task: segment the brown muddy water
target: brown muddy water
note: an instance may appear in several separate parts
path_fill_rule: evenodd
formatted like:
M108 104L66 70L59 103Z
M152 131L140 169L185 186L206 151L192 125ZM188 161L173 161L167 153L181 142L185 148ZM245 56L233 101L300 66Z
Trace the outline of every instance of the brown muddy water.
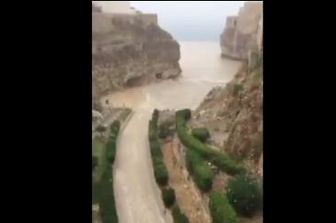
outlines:
M119 223L173 223L171 215L164 207L161 197L160 191L155 181L153 171L149 149L147 133L148 127L148 122L151 117L153 109L175 109L188 108L195 109L211 89L216 86L224 85L231 80L240 67L241 62L220 58L220 47L218 42L180 42L181 50L181 56L180 63L182 71L181 77L176 80L169 80L158 83L127 89L107 96L102 99L103 102L108 98L112 105L117 107L124 106L132 108L134 113L127 125L120 134L118 142L116 158L114 166L114 190Z

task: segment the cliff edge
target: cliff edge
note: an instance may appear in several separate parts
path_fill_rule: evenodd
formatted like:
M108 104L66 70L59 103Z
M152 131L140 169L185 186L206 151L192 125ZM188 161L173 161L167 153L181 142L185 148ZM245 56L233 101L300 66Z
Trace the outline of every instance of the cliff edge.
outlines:
M249 52L262 49L263 21L263 17L262 13L263 7L262 2L246 2L239 12L237 16L231 16L227 17L226 24L223 32L220 37L220 44L222 52L222 56L227 57L234 59L243 60L248 58Z
M160 28L158 24L156 14L144 14L138 11L129 14L125 13L105 13L93 7L92 14L92 87L93 101L98 101L100 97L110 92L126 87L130 87L148 83L157 80L177 77L181 72L179 63L180 55L179 45L170 34Z
M224 87L218 87L211 90L205 99L196 110L193 114L192 122L191 123L192 127L207 127L211 136L211 143L232 156L237 159L245 162L251 172L258 176L262 176L263 131L263 82L262 53L255 54L255 64L244 64L239 72L235 76L233 80Z

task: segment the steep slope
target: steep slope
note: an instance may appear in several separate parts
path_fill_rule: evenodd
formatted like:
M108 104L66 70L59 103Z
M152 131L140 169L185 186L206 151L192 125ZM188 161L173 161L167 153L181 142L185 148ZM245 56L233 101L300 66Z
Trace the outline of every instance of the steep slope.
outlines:
M241 69L236 75L233 80L224 87L214 88L193 114L193 118L191 124L194 127L207 127L211 134L211 142L215 145L237 159L245 161L251 171L258 175L262 175L262 152L263 122L262 101L263 93L262 89L263 83L262 52L255 54L254 64L244 64Z

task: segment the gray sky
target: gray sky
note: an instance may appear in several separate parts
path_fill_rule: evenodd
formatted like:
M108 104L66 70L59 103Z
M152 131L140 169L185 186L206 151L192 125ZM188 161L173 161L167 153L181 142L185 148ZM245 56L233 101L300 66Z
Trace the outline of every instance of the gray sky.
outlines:
M145 13L154 13L158 14L159 23L161 27L173 35L177 40L212 41L218 41L220 33L224 30L226 16L237 15L239 8L244 5L244 1L169 1L131 1L131 6Z

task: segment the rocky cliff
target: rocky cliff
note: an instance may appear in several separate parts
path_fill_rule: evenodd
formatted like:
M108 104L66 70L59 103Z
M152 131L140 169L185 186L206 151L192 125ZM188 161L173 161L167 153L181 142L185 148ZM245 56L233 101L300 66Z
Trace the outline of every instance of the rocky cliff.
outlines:
M263 93L262 89L263 83L262 52L255 53L254 63L245 63L240 70L235 76L233 80L224 87L217 87L212 90L194 113L191 125L194 127L207 127L211 134L211 143L215 145L222 150L239 160L244 161L251 171L259 176L262 174L263 128L263 114L262 110L263 104Z
M180 58L179 44L173 38L170 34L160 28L157 22L157 16L154 14L144 14L137 12L133 14L117 13L100 13L92 10L92 75L93 101L97 100L102 96L112 91L127 87L139 85L151 82L156 80L176 77L180 74L181 70L178 62Z
M223 32L220 37L220 43L222 52L222 56L229 57L235 59L247 59L249 52L262 48L263 21L262 14L262 2L246 2L239 12L237 16L233 16L227 17L226 24Z

